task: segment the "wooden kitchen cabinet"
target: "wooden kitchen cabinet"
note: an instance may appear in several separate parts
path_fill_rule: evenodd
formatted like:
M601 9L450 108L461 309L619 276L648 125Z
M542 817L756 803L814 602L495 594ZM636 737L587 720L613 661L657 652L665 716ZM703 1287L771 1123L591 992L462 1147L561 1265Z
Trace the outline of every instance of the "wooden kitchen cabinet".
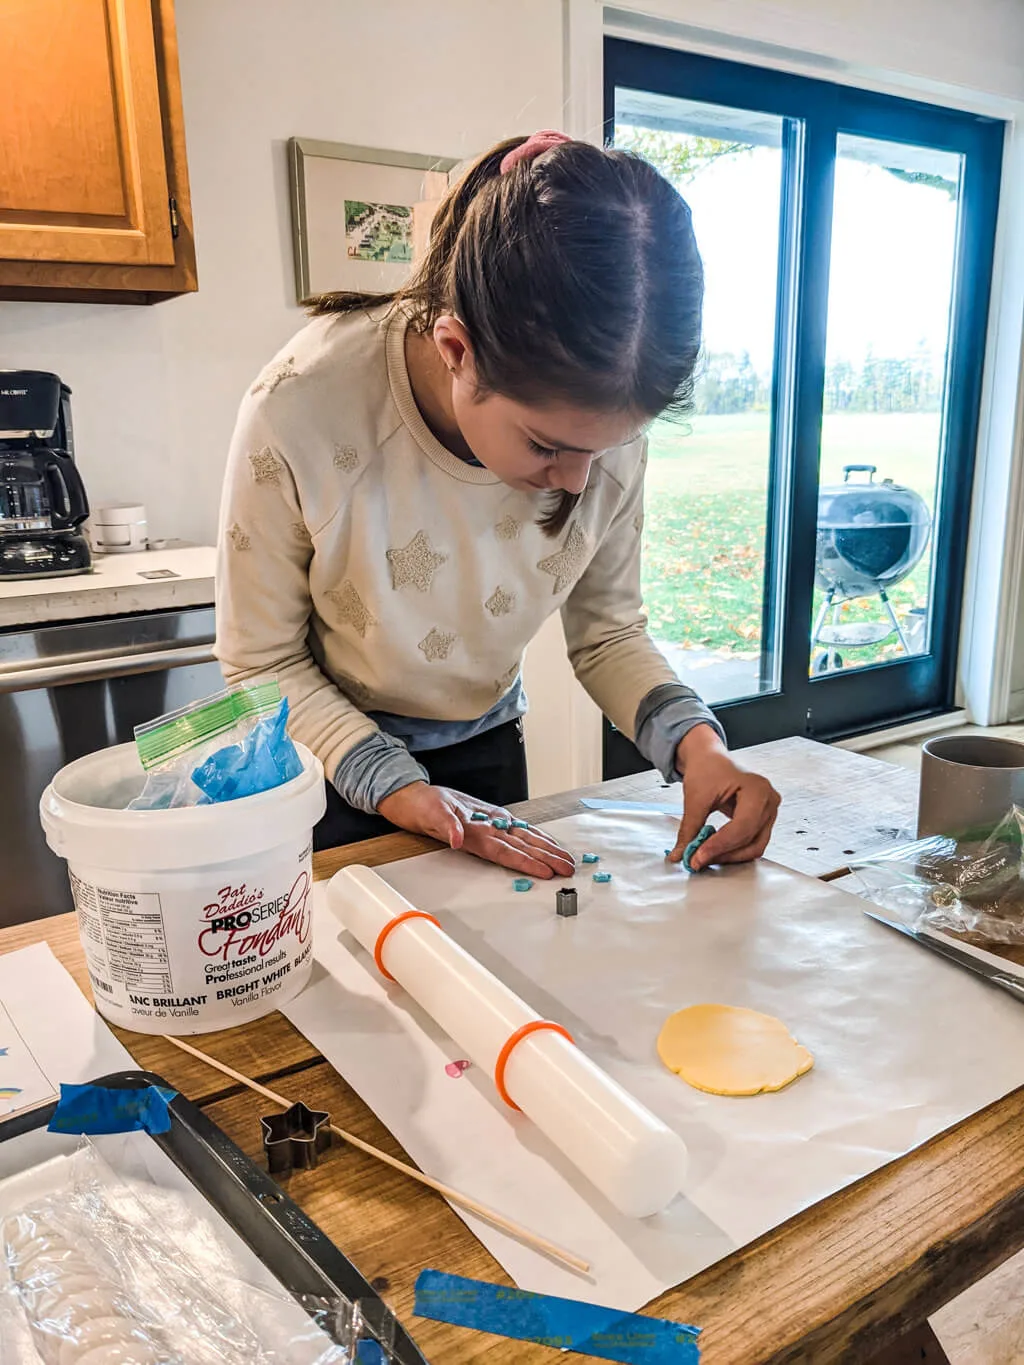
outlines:
M147 302L197 288L173 6L173 0L0 0L0 52L4 53L0 98L0 298Z

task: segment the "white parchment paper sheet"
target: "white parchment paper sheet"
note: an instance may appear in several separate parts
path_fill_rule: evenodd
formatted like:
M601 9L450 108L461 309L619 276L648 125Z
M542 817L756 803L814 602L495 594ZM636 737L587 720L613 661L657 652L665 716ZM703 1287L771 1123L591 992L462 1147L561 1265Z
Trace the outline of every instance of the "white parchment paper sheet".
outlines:
M596 851L613 881L595 886L588 866L577 875L580 915L566 921L555 916L555 884L537 882L529 893L515 893L510 873L448 852L425 855L377 870L415 905L437 914L447 932L542 1014L567 1026L583 1050L686 1139L691 1165L685 1193L665 1213L644 1221L621 1218L525 1118L502 1105L490 1078L472 1067L456 1080L444 1068L461 1054L397 984L390 986L328 908L325 885L316 890L314 979L284 1011L365 1100L423 1168L592 1261L591 1277L576 1275L467 1214L459 1213L521 1287L632 1309L1024 1083L1024 1006L865 917L859 899L771 863L689 876L662 857L677 825L669 815L601 812L555 822L547 827L575 852ZM810 1073L779 1094L727 1099L697 1092L661 1067L654 1043L668 1013L702 1001L747 1006L779 1016L817 1059Z

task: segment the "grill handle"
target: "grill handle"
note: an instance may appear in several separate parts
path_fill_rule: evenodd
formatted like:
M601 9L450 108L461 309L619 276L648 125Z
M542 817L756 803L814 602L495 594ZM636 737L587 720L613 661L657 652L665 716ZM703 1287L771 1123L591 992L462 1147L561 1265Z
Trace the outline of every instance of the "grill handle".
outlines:
M851 473L867 473L869 476L869 483L873 483L874 476L877 471L877 466L870 464L850 464L843 467L844 483L849 483L849 478Z

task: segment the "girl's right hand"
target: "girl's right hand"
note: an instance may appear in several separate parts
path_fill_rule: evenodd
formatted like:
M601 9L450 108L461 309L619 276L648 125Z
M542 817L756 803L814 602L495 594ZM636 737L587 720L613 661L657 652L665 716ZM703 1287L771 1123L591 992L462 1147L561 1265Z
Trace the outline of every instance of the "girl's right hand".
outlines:
M575 870L575 859L546 833L533 827L512 828L510 812L450 788L415 782L397 790L379 803L378 812L392 823L408 831L427 835L458 849L528 876L543 879L571 876ZM495 828L491 821L496 817L509 819L509 829ZM486 814L488 822L471 820L474 812Z

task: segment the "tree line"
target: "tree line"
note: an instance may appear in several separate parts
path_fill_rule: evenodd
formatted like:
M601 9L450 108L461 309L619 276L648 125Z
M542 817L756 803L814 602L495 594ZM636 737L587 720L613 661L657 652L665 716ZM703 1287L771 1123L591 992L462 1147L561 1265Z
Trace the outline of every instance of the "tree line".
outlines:
M922 347L915 356L899 358L876 356L870 349L859 366L847 360L837 360L826 365L824 393L824 412L876 413L933 412L941 409L942 381L927 350ZM739 352L707 352L699 370L694 397L694 408L697 413L716 415L768 410L771 400L771 375L757 371L747 350Z

